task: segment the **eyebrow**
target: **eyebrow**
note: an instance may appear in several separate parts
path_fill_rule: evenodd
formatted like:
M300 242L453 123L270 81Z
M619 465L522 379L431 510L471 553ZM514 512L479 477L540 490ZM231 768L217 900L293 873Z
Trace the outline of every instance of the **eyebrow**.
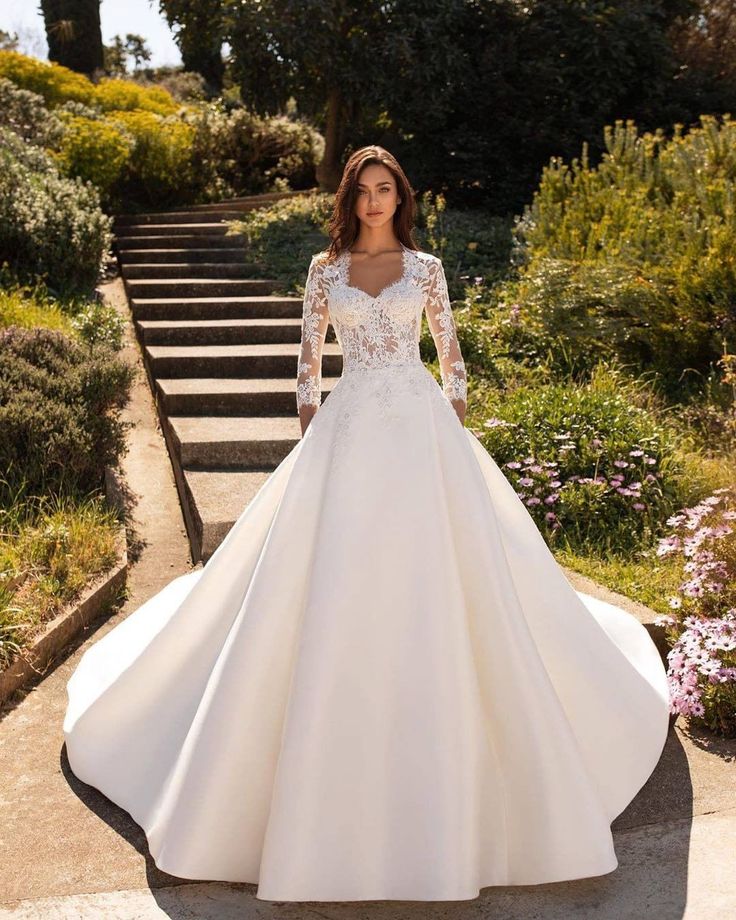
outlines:
M383 181L376 183L376 186L386 185L390 185L390 181L388 180L383 180ZM365 184L360 182L359 181L358 186L363 187L369 187Z

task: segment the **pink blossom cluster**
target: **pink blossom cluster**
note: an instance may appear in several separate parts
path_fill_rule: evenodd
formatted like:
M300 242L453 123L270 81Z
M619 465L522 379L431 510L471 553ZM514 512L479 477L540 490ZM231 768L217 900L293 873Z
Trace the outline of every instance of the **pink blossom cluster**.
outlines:
M736 518L736 490L725 486L692 507L684 509L668 519L667 524L675 531L658 541L657 554L660 558L677 554L683 558L683 572L687 575L678 587L678 594L667 599L674 613L657 616L654 624L663 626L676 641L668 655L668 680L671 712L708 719L715 724L733 724L736 716L736 607L728 606L733 602L736 573L733 569L734 549L726 543L733 532L731 524Z
M719 489L693 507L687 508L668 519L666 523L677 532L660 539L656 551L659 558L679 553L688 560L682 568L688 577L679 585L680 596L669 597L669 604L672 609L682 609L683 601L700 599L710 594L719 595L736 573L729 572L727 562L716 554L717 543L734 532L730 522L736 520L736 511L729 508L719 508L732 490L728 487Z
M705 715L706 710L703 700L705 689L709 686L736 682L736 607L721 617L709 617L687 616L683 622L684 630L668 654L669 667L667 676L670 696L670 713L701 717ZM671 625L675 618L668 614L656 619L664 625Z
M504 464L506 468L520 472L514 483L517 494L529 508L543 504L551 506L560 500L559 488L565 484L576 483L581 485L595 483L600 484L602 497L615 494L636 499L630 504L634 510L640 512L648 510L642 494L643 485L657 482L657 476L651 471L644 472L644 468L656 465L657 460L637 446L628 452L628 459L618 458L613 460L612 465L618 471L607 477L597 473L591 477L572 474L562 480L558 462L553 460L541 461L532 456L525 457L523 461L509 461ZM552 436L558 442L557 451L564 457L568 452L577 450L571 431ZM553 530L561 525L555 510L550 509L543 517ZM509 424L495 417L485 421L485 427L497 427ZM603 448L603 442L597 437L589 443L594 448Z

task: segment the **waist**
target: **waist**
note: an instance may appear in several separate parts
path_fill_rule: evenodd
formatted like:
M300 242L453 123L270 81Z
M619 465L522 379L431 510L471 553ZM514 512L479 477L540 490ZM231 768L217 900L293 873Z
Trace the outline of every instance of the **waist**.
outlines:
M354 362L343 362L342 376L358 374L378 375L387 374L430 373L420 358L414 358L409 360L401 359L380 364L370 364Z

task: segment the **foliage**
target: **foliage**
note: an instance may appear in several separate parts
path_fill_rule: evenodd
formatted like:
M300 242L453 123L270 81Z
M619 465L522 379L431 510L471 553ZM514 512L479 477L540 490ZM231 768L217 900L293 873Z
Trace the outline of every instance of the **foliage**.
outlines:
M32 498L13 496L0 509L0 668L6 667L29 643L41 624L50 620L80 593L94 575L107 569L116 561L118 524L116 512L107 506L103 495L96 494L81 498L69 496L36 496Z
M692 507L684 508L667 520L671 532L659 541L656 555L677 558L681 561L683 579L676 594L668 598L672 613L658 617L656 623L666 628L668 638L673 647L668 656L669 668L668 674L672 712L685 714L712 730L728 737L736 737L736 536L736 488L724 487L716 490Z
M95 87L94 101L103 111L131 111L138 110L158 114L164 116L174 114L178 109L178 104L166 90L158 86L144 87L133 81L114 78L101 80Z
M0 505L6 504L11 495L47 492L86 493L100 486L105 464L114 464L125 448L124 435L126 424L112 410L125 404L134 370L118 358L107 345L85 345L56 330L10 327L0 331L0 465L7 480L0 484Z
M252 194L279 188L298 188L313 184L315 163L322 157L323 142L320 136L306 123L279 116L269 119L260 118L242 107L229 109L217 102L191 108L184 118L196 130L192 154L195 172L201 179L205 197L215 199L231 195Z
M154 202L167 203L193 197L195 178L192 162L192 148L195 132L193 127L174 116L163 118L147 111L114 112L110 117L111 123L124 130L134 139L134 145L128 161L127 175L123 181L124 188L135 197Z
M57 163L64 174L88 181L98 189L103 202L109 201L115 186L121 179L130 160L135 145L133 139L127 130L122 130L106 120L72 115L64 118L65 130L57 157Z
M599 364L590 380L582 385L573 381L520 386L511 392L490 391L484 413L486 418L476 426L481 442L506 473L549 543L571 550L602 554L628 552L649 545L660 531L660 523L682 500L685 494L684 467L674 432L661 423L656 414L644 404L643 385L627 380L619 367Z
M103 259L111 242L110 221L100 210L99 195L92 185L60 176L50 157L37 148L27 146L11 131L0 129L0 263L6 260L21 278L41 276L58 292L88 291L97 280Z
M43 97L36 93L18 87L10 80L0 76L0 127L7 128L29 143L47 147L55 147L61 139L64 130L62 121L46 109Z
M224 37L224 11L226 6L233 6L226 0L159 0L159 10L166 18L169 25L174 31L175 37L181 53L185 70L199 73L212 91L222 90L225 69L221 51Z
M15 326L26 328L43 327L57 330L72 335L74 331L71 318L58 302L54 300L40 282L24 285L18 283L6 266L0 273L0 328Z
M281 280L284 290L295 290L304 281L306 269L313 254L324 249L327 243L326 227L332 210L331 196L321 193L311 193L277 200L266 207L254 209L244 214L242 219L230 222L230 231L242 234L245 238L245 257L253 266L255 275L259 272L267 277Z
M48 107L53 109L67 101L80 102L106 111L122 109L127 111L137 109L166 115L177 111L178 103L161 87L144 87L133 81L114 78L103 79L97 85L86 77L60 65L41 61L14 51L0 51L0 75L10 80L17 86L40 95Z
M113 37L111 44L104 47L104 68L107 75L122 77L126 76L128 60L132 57L134 70L139 69L144 62L150 61L151 53L145 38L139 34L127 33L125 38L118 34Z
M86 77L58 64L44 62L14 51L0 51L0 75L10 80L17 86L40 95L51 108L68 100L91 104L94 98L94 84Z
M679 125L671 142L659 131L640 136L631 121L605 130L607 154L596 168L590 168L585 144L582 158L569 166L555 158L545 170L539 189L515 226L512 257L520 273L496 293L504 318L510 304L514 322L499 321L499 337L508 332L507 345L518 357L535 361L550 352L552 364L575 370L592 367L600 358L613 354L636 367L654 371L670 389L676 387L684 371L706 373L736 333L736 124L726 116L720 126L714 118L702 117L701 126L684 136Z

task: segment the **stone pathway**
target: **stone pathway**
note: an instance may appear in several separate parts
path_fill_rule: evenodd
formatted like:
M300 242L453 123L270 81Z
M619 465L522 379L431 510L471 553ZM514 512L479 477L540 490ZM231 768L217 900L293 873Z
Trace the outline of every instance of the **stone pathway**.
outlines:
M141 369L124 417L135 423L128 435L130 449L122 463L135 525L136 560L129 572L130 596L121 610L105 622L93 623L74 650L35 688L3 710L0 732L0 917L70 920L74 918L141 920L166 917L223 920L234 918L387 918L394 920L437 918L517 920L706 920L736 917L736 741L721 741L708 734L690 735L682 718L672 726L660 764L632 803L612 824L619 867L607 876L548 885L483 889L478 899L460 902L411 902L281 903L256 900L256 885L184 881L161 872L151 860L143 832L128 814L72 775L64 752L62 725L66 704L66 683L85 649L173 578L191 568L188 542L171 465L132 326L123 356ZM105 285L105 294L127 318L128 308L121 280Z

